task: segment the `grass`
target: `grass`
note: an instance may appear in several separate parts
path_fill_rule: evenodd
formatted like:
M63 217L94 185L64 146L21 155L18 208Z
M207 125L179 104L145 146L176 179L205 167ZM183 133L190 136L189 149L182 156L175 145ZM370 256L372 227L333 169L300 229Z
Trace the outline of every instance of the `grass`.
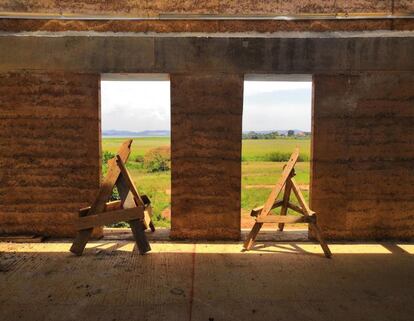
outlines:
M243 140L242 145L242 157L243 161L269 161L269 156L276 152L282 153L290 155L295 147L299 147L300 153L303 156L309 159L310 147L310 138L278 138L280 139L268 140Z
M242 210L245 212L249 212L253 208L263 205L267 199L273 186L275 185L282 172L285 162L265 162L254 161L250 162L242 162L242 180L241 203ZM296 174L295 178L299 185L309 185L309 178L310 162L300 162L295 165ZM308 202L309 195L308 190L303 190L304 197ZM294 197L290 199L296 204ZM292 210L289 214L295 214Z
M130 161L135 160L137 156L144 156L149 150L157 147L166 146L170 145L170 137L141 137L139 138L133 138L134 142L132 144L132 151L130 157ZM108 152L116 153L120 145L128 138L102 138L102 151L110 151Z
M242 186L251 185L262 185L275 184L281 173L283 169L284 162L242 162ZM296 173L295 180L300 184L309 184L309 178L310 162L301 162L297 163L295 167Z
M169 227L171 223L160 215L162 211L170 207L171 201L169 190L170 190L171 172L149 173L145 170L134 169L129 169L130 173L134 180L140 194L146 194L150 199L152 204L153 210L153 219L156 226Z
M150 198L153 209L153 220L155 225L159 227L170 227L170 222L161 216L162 211L170 207L171 202L170 193L171 171L152 173L148 173L147 169L143 167L143 163L135 161L138 156L144 156L149 150L157 147L170 145L170 137L144 137L142 138L134 138L131 154L126 165L131 175L140 194L145 194ZM102 151L108 151L115 154L120 146L127 138L102 138ZM104 167L103 173L106 172Z
M246 212L257 206L263 205L267 198L273 185L275 184L281 173L285 162L269 161L269 155L275 152L290 154L297 145L300 148L301 154L309 158L310 144L310 139L281 138L273 140L243 140L242 159L242 180L241 203L242 210ZM170 145L170 138L166 137L146 137L144 138L134 138L130 159L126 165L131 174L140 193L145 194L151 199L153 208L153 219L156 226L169 227L171 223L161 216L161 212L170 207L171 201L170 193L171 187L171 171L164 172L150 173L143 166L142 162L135 162L137 156L142 156L151 149ZM296 167L296 179L299 184L309 184L309 175L310 163L307 161L297 163ZM102 138L102 150L115 153L125 138ZM304 191L305 198L308 199L308 192Z

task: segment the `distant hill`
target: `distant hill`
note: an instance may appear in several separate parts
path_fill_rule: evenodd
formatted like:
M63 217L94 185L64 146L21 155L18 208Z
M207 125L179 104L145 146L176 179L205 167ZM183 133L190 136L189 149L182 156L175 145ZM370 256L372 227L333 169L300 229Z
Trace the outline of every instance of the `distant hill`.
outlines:
M137 132L133 131L121 130L104 130L101 134L105 137L169 137L172 133L168 130L149 130ZM288 130L267 130L263 131L244 131L243 134L247 134L251 132L254 132L258 134L269 134L276 131L279 135L283 135L287 136ZM300 135L308 132L296 129L294 131L294 135Z
M280 135L287 135L288 131L289 130L266 130L262 131L258 130L260 131L243 131L243 134L247 134L251 132L254 132L260 134L269 134L273 132L277 132ZM297 129L293 129L294 133L294 135L298 135L307 133L307 131L305 131Z
M138 132L123 130L104 130L101 134L105 137L162 137L166 137L170 136L170 131L166 130L149 130Z

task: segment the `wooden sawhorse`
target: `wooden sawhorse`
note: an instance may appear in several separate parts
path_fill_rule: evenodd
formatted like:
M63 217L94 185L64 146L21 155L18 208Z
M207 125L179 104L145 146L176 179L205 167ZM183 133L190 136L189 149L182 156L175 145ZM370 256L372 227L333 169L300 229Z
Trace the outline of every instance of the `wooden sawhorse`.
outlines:
M285 166L279 180L271 192L265 204L261 207L256 208L252 210L251 215L256 217L256 221L244 244L244 249L249 250L251 249L262 226L266 223L279 223L279 230L283 231L285 223L307 223L311 225L318 241L322 248L326 257L329 258L332 256L330 249L323 239L319 228L317 224L316 215L309 207L299 187L294 178L295 174L294 168L299 156L299 150L297 147L296 149ZM290 200L291 191L293 191L298 201L299 206L291 203ZM281 206L280 215L268 215L270 211ZM287 215L288 208L302 215L301 216ZM283 199L278 201L277 200L283 188L284 188L284 192Z
M108 161L108 172L96 198L92 205L79 211L79 218L77 223L78 233L71 247L70 251L75 254L81 256L92 233L93 228L122 221L127 221L130 225L140 254L144 254L152 249L145 235L145 230L150 227L152 231L156 231L151 220L152 210L148 197L139 194L125 166L131 151L132 140L127 140L121 146L116 156ZM120 196L121 201L108 202L116 185Z

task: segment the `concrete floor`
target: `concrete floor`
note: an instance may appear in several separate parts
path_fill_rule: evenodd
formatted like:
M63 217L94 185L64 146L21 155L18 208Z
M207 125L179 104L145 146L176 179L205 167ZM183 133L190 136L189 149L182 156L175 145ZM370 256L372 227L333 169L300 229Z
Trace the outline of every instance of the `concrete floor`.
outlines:
M124 241L90 242L84 256L76 257L69 253L70 242L60 241L36 244L22 244L0 243L0 320L158 320L327 320L331 321L342 320L414 320L414 243L332 244L331 249L334 254L333 260L324 258L318 245L310 243L258 243L254 251L241 253L241 243L152 243L153 252L143 257L133 252L133 242Z
M298 228L294 226L288 225L283 232L278 231L277 224L268 224L268 226L262 228L256 239L257 241L268 242L284 242L288 241L293 242L305 242L309 240L308 235L308 230L307 226L303 227L300 223L295 225L300 227ZM132 241L134 240L132 232L130 228L104 228L104 240L112 241L127 240ZM155 241L170 241L170 228L157 228L155 232L147 233L147 237L150 242ZM242 241L246 240L251 228L247 229L241 229L241 239ZM273 228L268 227L273 225ZM252 226L253 228L254 221L253 222Z

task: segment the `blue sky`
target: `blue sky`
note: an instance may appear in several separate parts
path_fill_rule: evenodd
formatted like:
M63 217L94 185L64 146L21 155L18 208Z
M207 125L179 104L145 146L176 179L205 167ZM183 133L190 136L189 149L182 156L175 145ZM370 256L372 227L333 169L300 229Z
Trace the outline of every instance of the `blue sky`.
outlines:
M102 130L108 130L112 129L137 131L150 130L170 130L170 85L168 81L101 81L101 98ZM243 131L260 130L279 130L298 129L310 131L311 127L311 103L312 87L311 82L252 81L245 81L244 94Z

